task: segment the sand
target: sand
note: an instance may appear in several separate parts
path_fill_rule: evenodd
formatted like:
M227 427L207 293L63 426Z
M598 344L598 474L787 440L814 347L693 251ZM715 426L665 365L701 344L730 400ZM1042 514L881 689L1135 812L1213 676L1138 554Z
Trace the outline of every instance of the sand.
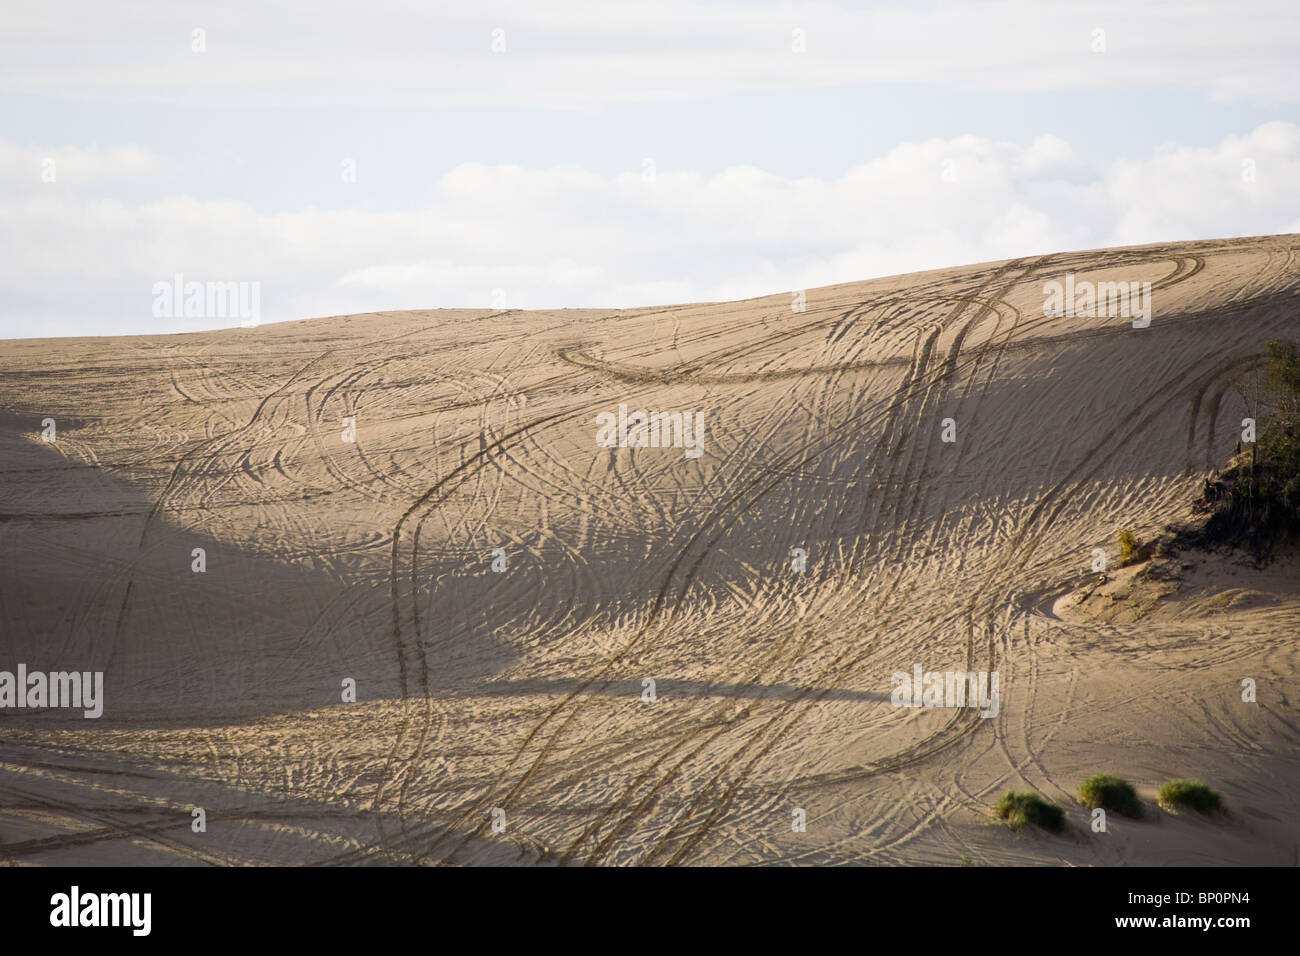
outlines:
M1260 365L1265 342L1300 333L1300 236L1281 236L1046 255L808 290L802 313L789 293L739 302L618 310L388 312L171 336L29 340L0 342L0 670L104 672L104 716L65 709L0 709L0 860L27 864L1267 864L1300 863L1299 564L1288 554L1262 571L1237 555L1183 554L1172 581L1112 569L1106 593L1092 593L1094 548L1118 565L1118 529L1146 537L1187 518L1206 473L1234 453L1246 407L1236 384ZM1151 282L1154 316L1146 329L1122 317L1044 316L1044 283L1065 278ZM893 706L893 674L916 668L997 673L997 716L965 708ZM597 415L637 411L702 413L698 458L685 447L602 447ZM1096 771L1131 778L1150 813L1095 832L1074 791ZM1067 809L1068 832L1009 831L990 809L1005 789L1032 789ZM1221 792L1232 812L1221 820L1157 810L1154 790L1171 777L1201 777Z

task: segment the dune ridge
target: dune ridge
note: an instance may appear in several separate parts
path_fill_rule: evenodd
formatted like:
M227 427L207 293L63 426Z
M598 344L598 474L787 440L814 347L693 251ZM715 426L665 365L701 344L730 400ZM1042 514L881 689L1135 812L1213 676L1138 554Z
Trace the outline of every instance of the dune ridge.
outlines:
M0 856L17 864L933 864L1295 864L1300 858L1297 693L1300 576L1292 553L1262 571L1233 554L1184 553L1167 587L1088 593L1095 548L1117 566L1117 530L1148 536L1187 518L1206 474L1233 454L1246 410L1236 384L1261 366L1267 341L1300 335L1300 236L1287 235L1043 255L806 290L803 312L788 293L735 302L609 310L384 312L185 335L12 341L0 344L0 669L104 671L104 716L91 722L62 711L0 710ZM1045 283L1150 282L1151 320L1044 314ZM894 675L920 670L997 673L998 708L894 706ZM601 422L636 412L697 414L700 453L598 441ZM1098 771L1132 779L1151 815L1093 832L1074 791ZM1010 833L990 810L1006 789L1033 789L1066 808L1065 834ZM1207 779L1224 795L1231 817L1216 822L1154 809L1156 787L1175 776ZM1257 702L1242 701L1242 679L1258 686ZM192 829L192 809L205 809L206 832Z

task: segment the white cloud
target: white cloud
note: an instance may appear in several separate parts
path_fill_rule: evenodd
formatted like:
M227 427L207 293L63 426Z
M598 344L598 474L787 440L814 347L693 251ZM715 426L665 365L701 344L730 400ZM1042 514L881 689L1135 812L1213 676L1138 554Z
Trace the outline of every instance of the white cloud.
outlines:
M116 180L140 179L158 173L162 167L159 158L148 151L132 146L117 146L106 149L95 148L22 146L0 140L0 188L12 194L29 191L33 186L45 186L47 191L57 191L58 187L76 187Z
M713 177L662 169L651 183L634 174L606 178L570 165L541 170L467 164L448 172L420 207L388 212L308 209L268 215L245 203L177 197L135 205L31 188L22 197L0 200L0 293L6 302L0 336L194 329L238 323L151 319L151 284L181 272L187 279L259 281L264 321L400 308L491 307L492 289L505 289L509 307L618 307L735 298L1022 255L1136 243L1295 231L1300 221L1300 126L1274 122L1208 148L1170 146L1143 160L1090 169L1060 138L1042 136L1025 146L973 137L906 143L833 179L780 177L752 167L735 167ZM1254 162L1255 181L1242 177L1245 160Z

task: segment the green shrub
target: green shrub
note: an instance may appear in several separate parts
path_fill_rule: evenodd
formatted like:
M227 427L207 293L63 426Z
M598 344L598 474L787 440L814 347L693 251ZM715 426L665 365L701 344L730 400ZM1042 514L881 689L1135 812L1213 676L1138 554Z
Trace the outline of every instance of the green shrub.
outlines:
M1051 832L1058 832L1063 829L1065 820L1064 812L1060 806L1045 801L1035 793L1031 792L1018 793L1009 791L1002 795L995 808L997 815L1015 829L1020 829L1029 824L1037 825Z
M1079 791L1079 797L1086 806L1093 809L1100 807L1110 812L1116 812L1129 817L1138 818L1142 817L1142 808L1135 789L1126 779L1110 774L1096 774L1085 781Z
M1166 783L1159 788L1158 795L1158 803L1167 810L1190 809L1203 813L1221 812L1224 808L1221 796L1200 780L1177 779Z
M1139 543L1135 536L1129 531L1125 529L1119 531L1118 536L1120 547L1120 563L1121 567L1147 560L1149 556L1147 549Z
M1257 398L1258 415L1256 443L1245 445L1227 469L1207 478L1197 508L1209 514L1203 529L1184 535L1185 543L1201 546L1244 546L1253 551L1258 561L1265 561L1279 542L1300 540L1300 343L1279 339L1268 344L1265 369L1259 381L1242 386L1246 392Z

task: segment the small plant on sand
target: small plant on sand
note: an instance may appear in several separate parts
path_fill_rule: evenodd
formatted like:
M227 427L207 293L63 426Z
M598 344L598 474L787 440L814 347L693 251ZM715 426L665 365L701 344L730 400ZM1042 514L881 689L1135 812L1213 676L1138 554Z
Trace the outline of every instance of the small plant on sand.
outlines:
M1158 789L1158 803L1167 810L1189 809L1208 814L1225 810L1223 800L1219 794L1201 781L1184 779L1178 779L1167 782Z
M1116 812L1129 817L1138 818L1142 817L1142 808L1134 788L1126 779L1110 774L1096 774L1085 781L1079 791L1080 800L1088 807L1094 809L1099 807L1111 812Z
M1131 531L1124 529L1119 531L1118 538L1120 545L1120 566L1122 567L1147 560L1149 556L1148 550L1140 544Z
M1016 792L1008 791L1002 795L995 808L997 815L1013 828L1018 830L1029 824L1035 824L1051 832L1058 832L1064 828L1064 812L1060 806L1047 802L1033 792Z

